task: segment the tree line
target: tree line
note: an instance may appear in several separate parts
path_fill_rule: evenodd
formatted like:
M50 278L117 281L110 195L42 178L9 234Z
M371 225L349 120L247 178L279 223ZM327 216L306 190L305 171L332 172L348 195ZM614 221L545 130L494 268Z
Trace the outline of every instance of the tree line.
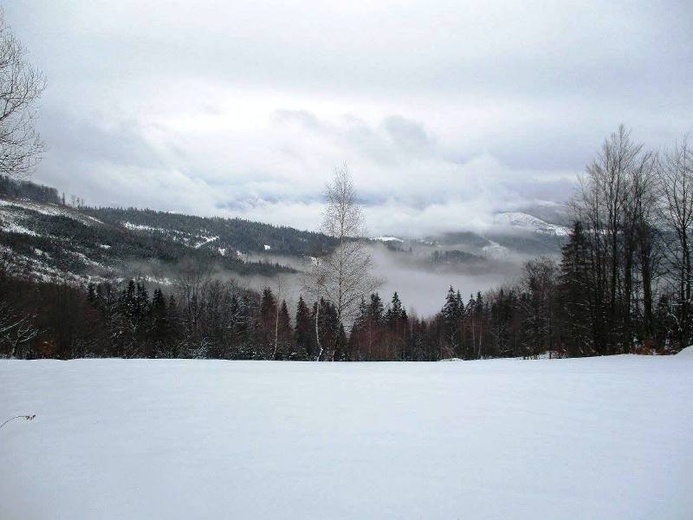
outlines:
M90 284L87 289L66 284L43 283L9 275L6 262L0 273L0 356L19 358L53 358L66 359L88 357L253 359L363 361L430 361L453 357L472 358L537 354L543 329L529 318L531 296L501 291L487 301L480 293L464 304L459 293L450 288L443 307L435 317L424 319L408 315L397 293L386 303L376 291L361 300L354 323L347 331L334 304L324 299L310 303L300 296L291 315L286 301L279 298L269 286L259 293L233 282L209 278L193 268L165 293L159 286L151 290L143 280ZM522 312L515 312L519 301L527 303Z

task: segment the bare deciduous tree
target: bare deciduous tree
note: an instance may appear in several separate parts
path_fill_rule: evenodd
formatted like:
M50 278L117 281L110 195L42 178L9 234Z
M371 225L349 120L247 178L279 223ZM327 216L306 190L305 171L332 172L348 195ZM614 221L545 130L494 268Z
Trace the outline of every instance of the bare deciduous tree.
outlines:
M4 18L4 14L0 9L0 174L19 177L29 174L39 161L44 150L43 144L35 128L36 114L36 102L45 87L45 80L41 72L26 61L27 52L8 27Z
M365 233L361 208L356 199L356 193L347 164L335 169L333 180L326 188L327 207L323 218L322 229L324 233L337 239L337 245L332 253L315 260L307 288L319 304L316 316L316 335L320 301L321 297L335 306L339 323L349 323L353 321L361 299L377 289L382 282L372 275L373 261L362 238ZM325 359L334 359L335 345L328 345ZM318 360L325 350L318 336Z
M648 331L639 334L634 328L634 317L644 313L644 323L651 324L653 272L653 217L652 213L654 185L653 178L655 154L645 151L643 145L632 141L628 130L622 125L604 143L596 159L589 165L585 176L581 178L580 190L572 202L575 218L584 224L589 246L590 263L593 271L593 284L590 288L593 298L594 345L600 355L630 351L635 341L647 335Z
M659 214L666 231L672 233L674 239L664 241L664 252L668 269L668 277L673 285L676 298L678 330L676 339L679 348L685 347L690 340L693 326L692 320L693 276L693 153L686 137L663 155L657 165L660 179L660 195Z

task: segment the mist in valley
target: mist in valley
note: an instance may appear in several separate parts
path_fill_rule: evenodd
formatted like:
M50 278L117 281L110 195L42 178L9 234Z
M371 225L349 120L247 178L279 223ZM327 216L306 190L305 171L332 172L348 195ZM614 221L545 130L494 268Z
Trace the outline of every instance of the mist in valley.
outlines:
M439 312L443 306L449 287L459 290L465 302L471 294L475 295L479 291L483 292L515 278L520 273L522 262L518 260L499 262L490 260L482 266L460 266L437 268L429 264L413 262L410 258L403 258L381 246L373 249L374 273L385 281L379 291L386 305L395 291L410 314L414 313L420 317L429 317Z
M518 277L528 256L505 250L504 258L485 257L478 251L475 259L467 263L437 263L432 260L436 252L459 251L460 244L441 245L417 241L406 241L395 247L377 242L369 243L368 250L373 262L373 274L383 282L377 291L386 306L396 291L408 313L423 317L433 316L440 311L450 286L461 293L465 302L472 295L492 289L513 281ZM310 258L303 259L276 255L254 255L248 259L283 265L295 269L295 273L283 273L272 276L242 276L217 273L213 276L229 276L240 286L261 292L266 286L280 299L285 299L290 312L295 311L295 304L301 294L307 301L305 286L309 280Z

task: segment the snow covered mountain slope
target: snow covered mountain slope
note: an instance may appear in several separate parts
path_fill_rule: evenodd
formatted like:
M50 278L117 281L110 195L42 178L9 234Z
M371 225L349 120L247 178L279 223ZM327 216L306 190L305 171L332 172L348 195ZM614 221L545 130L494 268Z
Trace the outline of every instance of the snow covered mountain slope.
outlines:
M72 207L50 203L44 203L23 199L16 199L0 198L0 218L10 221L14 218L22 218L21 215L25 215L34 212L44 215L54 217L62 217L72 219L85 225L90 226L104 223L93 217L87 215Z
M18 415L36 414L34 421L14 420L0 430L0 517L4 520L64 518L74 520L227 518L282 519L444 519L467 518L533 520L538 518L612 520L651 519L682 520L693 518L693 444L692 357L657 357L619 356L584 359L524 361L508 360L449 363L318 363L149 360L0 361L0 422Z
M561 225L548 223L527 213L521 212L502 212L494 214L493 222L494 226L501 226L508 227L545 234L557 236L566 236L571 232L569 228Z
M234 219L206 218L144 210L104 208L76 208L53 201L39 201L0 194L0 250L13 260L13 272L46 281L77 283L140 276L157 278L170 277L184 259L192 258L200 265L231 274L268 274L292 270L266 258L270 254L300 258L331 247L331 239L323 235Z

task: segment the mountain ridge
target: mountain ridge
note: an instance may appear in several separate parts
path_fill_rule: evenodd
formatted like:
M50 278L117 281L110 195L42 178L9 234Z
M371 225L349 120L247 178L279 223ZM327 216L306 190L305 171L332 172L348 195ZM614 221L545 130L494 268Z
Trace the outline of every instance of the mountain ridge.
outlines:
M334 239L323 234L235 218L205 217L147 209L74 206L66 204L55 189L29 182L0 178L0 250L14 259L15 269L27 275L33 273L41 279L85 284L95 280L143 276L160 281L175 278L179 264L190 259L220 274L271 276L299 271L310 263L309 259L331 251L335 246ZM453 269L485 269L485 263L538 254L558 254L568 229L558 223L550 223L522 211L496 213L493 225L483 232L462 231L411 240L390 236L370 238L372 244L380 243L404 262L414 263L420 270Z

